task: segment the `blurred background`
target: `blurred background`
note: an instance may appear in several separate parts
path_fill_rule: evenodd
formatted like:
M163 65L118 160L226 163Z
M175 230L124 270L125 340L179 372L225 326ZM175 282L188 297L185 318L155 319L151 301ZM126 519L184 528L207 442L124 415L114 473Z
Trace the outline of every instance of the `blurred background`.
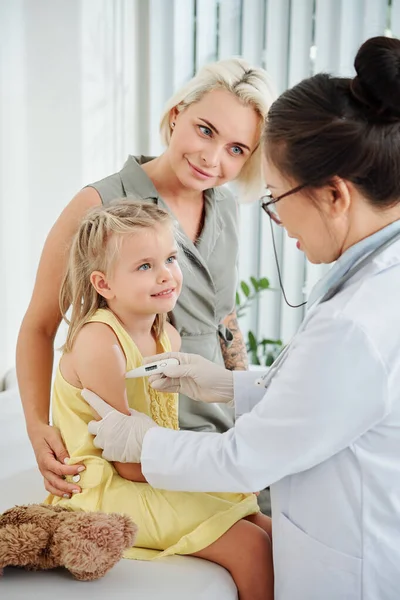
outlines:
M41 251L46 235L62 209L82 186L120 169L128 154L156 155L162 151L158 134L158 122L165 100L205 63L230 56L242 56L253 64L265 67L272 77L278 93L320 70L352 77L354 57L359 46L366 38L376 35L400 36L400 0L0 0L0 378L15 362L15 345L20 323L28 304ZM272 248L270 227L255 198L254 203L240 207L241 232L240 291L241 303L253 292L250 277L268 279L270 288L257 295L240 319L245 334L252 333L257 343L265 339L288 341L302 319L303 309L292 309L283 304ZM301 303L326 267L312 267L282 231L274 230L286 293L292 303Z

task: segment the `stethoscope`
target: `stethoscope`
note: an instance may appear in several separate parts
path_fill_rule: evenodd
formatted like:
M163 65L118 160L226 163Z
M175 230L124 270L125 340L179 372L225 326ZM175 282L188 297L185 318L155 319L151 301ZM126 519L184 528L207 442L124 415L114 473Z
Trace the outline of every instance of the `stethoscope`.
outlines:
M394 243L400 239L400 231L395 234L376 248L346 272L335 284L330 287L326 293L313 303L312 309L308 312L295 336L292 340L284 349L265 374L255 380L255 385L267 387L285 359L290 348L295 338L303 331L313 312L316 306L331 299L340 292L344 285L359 272L377 256Z

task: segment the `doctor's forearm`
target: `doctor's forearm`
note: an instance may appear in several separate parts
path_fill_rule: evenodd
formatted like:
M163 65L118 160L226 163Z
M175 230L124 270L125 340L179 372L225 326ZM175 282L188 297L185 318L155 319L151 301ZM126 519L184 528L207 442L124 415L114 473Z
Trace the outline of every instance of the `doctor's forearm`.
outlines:
M224 361L225 367L230 370L247 370L249 365L245 341L239 326L235 310L223 320L223 324L230 330L234 338L228 347L227 343L222 338L220 339L221 349Z
M228 492L251 493L256 489L264 489L265 471L264 466L253 453L246 454L243 450L238 451L234 438L234 428L224 434L183 431L177 431L161 428L153 428L147 432L144 438L141 457L142 471L149 484L156 488L178 491Z

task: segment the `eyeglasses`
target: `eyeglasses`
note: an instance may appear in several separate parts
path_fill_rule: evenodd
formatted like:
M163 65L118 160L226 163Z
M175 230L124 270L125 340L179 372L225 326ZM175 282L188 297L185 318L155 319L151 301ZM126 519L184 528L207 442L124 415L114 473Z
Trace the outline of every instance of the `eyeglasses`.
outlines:
M261 207L274 222L279 225L283 225L276 210L275 204L279 201L285 197L289 196L298 192L307 186L307 184L301 184L279 196L276 198L273 197L271 191L267 190L266 194L260 198L260 203Z

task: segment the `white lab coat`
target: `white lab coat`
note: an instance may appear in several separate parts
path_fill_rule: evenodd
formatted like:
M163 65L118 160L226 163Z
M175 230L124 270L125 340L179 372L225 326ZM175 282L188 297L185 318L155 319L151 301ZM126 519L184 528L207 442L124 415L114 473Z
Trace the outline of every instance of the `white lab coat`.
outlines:
M355 275L332 299L313 307L266 390L252 385L259 373L235 373L235 401L238 418L235 428L224 434L184 432L153 429L145 435L142 457L142 470L153 487L193 491L256 491L271 485L276 600L398 600L400 596L400 242L396 242Z

